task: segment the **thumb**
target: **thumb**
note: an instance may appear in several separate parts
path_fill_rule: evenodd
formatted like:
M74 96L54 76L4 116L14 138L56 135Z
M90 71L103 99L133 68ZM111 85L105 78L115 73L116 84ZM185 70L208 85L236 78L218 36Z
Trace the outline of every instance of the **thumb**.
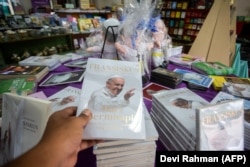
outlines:
M82 121L84 126L90 121L92 117L92 112L88 109L87 109L83 110L83 111L79 116L79 117Z

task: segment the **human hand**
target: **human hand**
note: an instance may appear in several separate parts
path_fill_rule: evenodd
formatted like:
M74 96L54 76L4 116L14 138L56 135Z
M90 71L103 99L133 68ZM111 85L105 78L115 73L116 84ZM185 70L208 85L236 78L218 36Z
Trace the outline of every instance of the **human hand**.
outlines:
M125 100L129 100L130 97L134 95L134 92L135 88L131 89L125 93L124 98Z
M82 114L79 115L79 117L75 117L76 111L76 107L70 107L56 112L51 115L47 123L47 127L46 128L43 136L39 144L45 147L50 147L51 152L50 152L54 159L57 160L60 165L58 166L74 166L77 160L77 155L79 151L87 148L92 146L98 142L94 140L82 140L83 129L87 124L92 117L92 113L88 110L84 110Z

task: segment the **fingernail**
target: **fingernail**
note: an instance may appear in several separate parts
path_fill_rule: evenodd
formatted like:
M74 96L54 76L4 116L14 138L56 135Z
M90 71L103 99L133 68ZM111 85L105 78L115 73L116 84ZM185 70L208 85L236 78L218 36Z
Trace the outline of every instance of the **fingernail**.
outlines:
M91 117L91 113L90 110L86 109L85 109L82 114L83 114L89 117L90 115Z

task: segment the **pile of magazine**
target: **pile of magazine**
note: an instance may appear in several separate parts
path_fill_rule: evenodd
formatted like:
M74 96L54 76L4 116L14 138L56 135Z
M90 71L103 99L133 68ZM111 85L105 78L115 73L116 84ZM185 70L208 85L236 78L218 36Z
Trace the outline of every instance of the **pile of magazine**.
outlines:
M156 144L157 139L158 141L158 133L154 125L147 109L144 104L144 110L146 129L146 139L144 140L108 140L104 142L98 144L93 147L93 152L96 156L96 161L97 167L102 166L110 166L108 167L117 166L149 166L153 167L155 162Z
M159 134L159 139L168 151L175 150L179 151L196 150L196 132L195 113L195 109L198 107L205 106L209 103L204 99L187 88L180 88L178 89L173 89L153 94L151 115Z

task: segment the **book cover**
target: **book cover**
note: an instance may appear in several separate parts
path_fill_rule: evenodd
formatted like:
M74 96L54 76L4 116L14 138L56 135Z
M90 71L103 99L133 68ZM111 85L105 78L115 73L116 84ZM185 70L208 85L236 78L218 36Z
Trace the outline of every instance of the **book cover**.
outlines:
M218 76L210 75L208 76L214 79L213 82L213 84L212 84L215 90L221 90L223 86L224 82L227 82L239 84L250 84L250 82L249 78L232 77L230 75L230 77L228 76Z
M226 75L233 74L234 72L234 68L232 67L227 66L219 62L193 62L192 65L192 69L203 74L210 75Z
M170 56L168 60L174 64L188 68L192 69L191 68L191 66L193 62L198 62L202 61L202 59L197 57L192 56L187 54L178 54L180 55L176 55Z
M223 76L219 76L209 75L209 77L213 79L213 81L212 85L215 90L221 90L223 86L223 83L226 82L225 78Z
M87 62L87 60L85 59L78 59L80 60L76 60L63 64L68 67L82 68L86 68Z
M50 71L54 69L60 65L61 64L59 60L56 58L51 57L53 56L31 56L21 61L19 61L19 65L24 66L48 66L48 67Z
M151 71L151 75L150 80L152 82L157 83L161 85L163 85L167 87L174 88L180 83L182 82L183 75L172 71L164 68L158 67Z
M1 69L0 70L0 79L5 79L26 77L35 77L38 83L45 75L47 75L49 71L49 68L46 66L28 66L12 65L8 65L8 66Z
M11 93L4 93L3 98L3 103L2 124L1 133L6 135L0 137L5 141L4 146L4 154L6 154L8 158L6 162L20 155L30 149L37 144L40 140L43 134L48 118L52 112L52 103L48 101L26 96L22 96Z
M150 83L146 86L143 88L143 97L149 100L152 100L152 94L156 93L160 91L162 91L169 90L170 88L163 86L162 85L151 82L152 83Z
M67 87L63 89L48 97L47 100L53 102L52 107L53 111L58 111L63 109L67 107L76 106L78 106L79 99L81 91L81 89L70 86Z
M77 82L81 82L83 79L85 72L86 71L80 70L76 71L74 71L64 72L54 73L49 76L38 86L46 86L59 85L73 83Z
M197 118L197 150L209 150L218 151L233 150L235 151L244 150L244 118L243 99L228 101L205 107L196 110Z
M212 99L213 100L209 103L211 104L215 104L231 100L233 100L236 98L234 96L228 93L221 91Z
M213 82L213 79L205 75L204 75L194 72L187 70L177 68L173 70L175 71L173 72L176 72L182 74L183 74L183 79L181 80L188 82L201 86L208 88L210 87Z
M0 91L0 98L1 98L3 93L10 92L14 92L18 94L26 94L24 95L30 94L36 91L37 85L36 79L34 77L31 77L27 78L20 78L4 79L0 79L0 86L1 84Z
M222 88L223 89L221 90L225 92L241 98L248 99L250 99L250 85L246 84L239 84L227 82L224 82L224 84Z
M93 119L88 124L84 131L84 139L107 139L111 140L122 139L145 139L145 123L143 111L142 81L141 70L139 62L133 62L114 60L107 59L89 58L87 64L84 81L80 98L81 102L78 107L77 114L78 116L85 108L89 108L93 114Z
M195 139L196 137L196 130L195 119L196 121L195 113L195 109L204 106L209 105L209 103L204 99L203 98L192 91L185 87L183 88L173 89L166 91L153 94L153 104L152 104L154 107L156 100L160 106L164 109L165 109L169 116L183 129Z
M79 18L78 20L79 30L82 32L91 32L89 31L93 30L94 26L93 26L91 18Z
M154 124L152 120L148 110L147 109L145 104L143 104L143 109L145 121L146 135L146 139L144 140L107 140L104 142L99 143L95 145L94 149L98 149L103 147L114 146L129 144L136 143L140 143L148 141L157 141L159 136Z

